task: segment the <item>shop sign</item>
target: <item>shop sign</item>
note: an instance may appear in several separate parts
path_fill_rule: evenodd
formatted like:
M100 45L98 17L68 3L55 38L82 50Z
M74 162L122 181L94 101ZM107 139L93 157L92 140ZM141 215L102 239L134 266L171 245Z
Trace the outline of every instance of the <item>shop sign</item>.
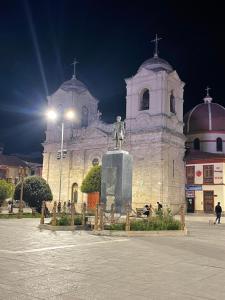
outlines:
M202 191L202 185L186 185L186 189L185 187L186 191Z
M195 191L186 191L186 198L195 198Z

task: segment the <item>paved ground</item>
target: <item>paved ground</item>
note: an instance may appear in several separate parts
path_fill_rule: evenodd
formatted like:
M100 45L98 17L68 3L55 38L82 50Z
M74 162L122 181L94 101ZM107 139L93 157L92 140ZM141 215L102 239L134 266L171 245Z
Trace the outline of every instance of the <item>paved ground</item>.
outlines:
M209 226L208 219L198 222L189 221L188 225L191 233L188 237L115 238L92 236L87 233L82 233L39 231L37 228L38 220L25 219L23 220L0 220L0 299L6 300L23 299L63 299L67 300L88 299L138 299L163 300L225 299L225 225Z

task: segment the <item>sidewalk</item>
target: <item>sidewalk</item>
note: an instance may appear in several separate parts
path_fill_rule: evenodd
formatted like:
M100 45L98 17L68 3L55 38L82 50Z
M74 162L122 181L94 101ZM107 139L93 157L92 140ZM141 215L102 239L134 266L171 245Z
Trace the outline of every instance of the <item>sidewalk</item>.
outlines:
M209 223L214 223L216 216L213 214L195 214L190 213L185 215L185 222L200 222L207 223L211 222ZM225 223L225 217L222 216L221 219L222 224L223 222L223 218ZM176 219L180 219L180 216L178 215L175 216Z

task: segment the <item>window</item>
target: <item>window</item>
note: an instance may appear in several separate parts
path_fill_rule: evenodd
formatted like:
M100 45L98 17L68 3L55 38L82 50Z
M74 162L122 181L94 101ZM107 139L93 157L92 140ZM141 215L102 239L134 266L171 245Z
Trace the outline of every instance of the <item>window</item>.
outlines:
M92 161L92 165L94 166L98 166L99 164L99 159L98 158L94 158Z
M141 95L142 95L141 97L140 106L140 110L149 110L149 105L150 99L149 90L147 89L145 89Z
M194 149L196 150L200 150L200 142L199 138L196 138L193 143L194 145Z
M173 94L173 91L171 91L170 100L170 112L175 114L175 98Z
M223 150L223 142L221 138L219 136L216 141L216 148L218 152L222 152Z
M186 168L186 172L187 184L194 184L195 178L195 166L187 166Z
M82 125L81 123L82 127L87 127L88 125L88 108L85 106L83 106L82 109Z
M214 180L213 181L213 176L214 170L213 165L204 165L203 168L203 183L206 184L213 184Z

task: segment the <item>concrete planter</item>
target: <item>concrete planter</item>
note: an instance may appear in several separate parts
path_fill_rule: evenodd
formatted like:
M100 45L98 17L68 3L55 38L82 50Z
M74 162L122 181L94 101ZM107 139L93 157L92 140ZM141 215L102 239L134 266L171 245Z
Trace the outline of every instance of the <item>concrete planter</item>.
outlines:
M47 224L40 224L38 227L41 229L55 231L70 231L79 230L84 227L81 226L83 225L67 226L54 226Z
M159 236L163 237L181 236L185 236L189 234L189 233L186 227L184 230L172 230L152 231L123 231L109 230L95 231L91 231L91 234L102 236L111 236L130 237L152 237Z

